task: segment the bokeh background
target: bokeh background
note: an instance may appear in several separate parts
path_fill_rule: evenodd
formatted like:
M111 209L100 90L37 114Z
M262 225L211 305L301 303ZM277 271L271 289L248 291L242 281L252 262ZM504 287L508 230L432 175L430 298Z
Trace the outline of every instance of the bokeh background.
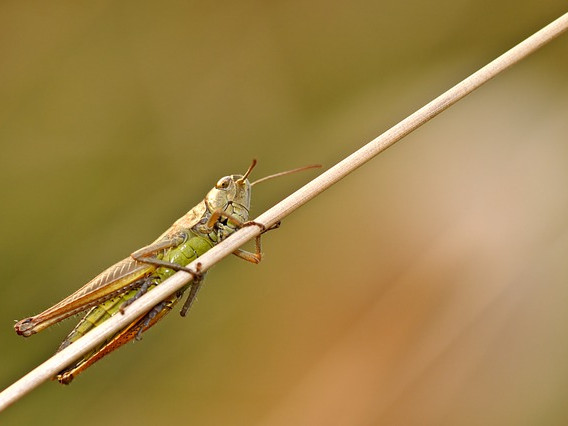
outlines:
M568 425L568 35L563 36L488 84L293 214L264 239L265 261L256 267L231 256L211 271L188 319L172 313L138 343L127 345L83 374L69 388L48 382L0 415L0 424L154 425L158 424L243 425ZM76 321L69 320L27 340L15 335L12 322L38 312L69 294L106 267L149 242L198 201L221 175L244 172L253 156L260 160L253 177L316 162L327 168L510 47L566 11L565 0L357 1L347 2L304 1L268 2L99 1L90 3L3 1L0 6L0 187L2 204L0 230L0 385L2 389L49 357ZM307 172L254 187L253 210L257 215L318 173Z

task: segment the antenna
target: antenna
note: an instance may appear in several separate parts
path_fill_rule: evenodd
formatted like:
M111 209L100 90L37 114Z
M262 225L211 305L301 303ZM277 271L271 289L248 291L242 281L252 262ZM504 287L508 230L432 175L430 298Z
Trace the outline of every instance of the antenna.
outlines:
M294 173L314 168L318 168L322 167L321 165L317 164L315 165L310 165L286 171L281 172L264 177L257 180L251 183L251 186L265 181L274 178Z
M250 174L257 163L257 160L253 158L251 164L246 172L241 178L236 181L236 184L242 185L244 182Z

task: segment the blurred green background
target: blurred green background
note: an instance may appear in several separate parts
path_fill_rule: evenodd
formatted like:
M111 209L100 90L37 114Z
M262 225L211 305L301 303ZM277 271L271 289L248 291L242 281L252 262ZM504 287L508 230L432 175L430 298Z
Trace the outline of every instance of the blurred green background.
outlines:
M568 194L568 38L566 34L488 84L289 217L264 239L265 261L256 267L231 256L212 270L188 319L172 314L146 334L142 342L128 345L88 370L69 387L46 383L0 415L0 424L156 425L162 423L208 425L559 425L568 423ZM57 302L109 265L151 241L202 197L221 175L244 172L253 156L260 161L253 178L314 162L330 166L501 53L566 11L566 1L354 1L348 2L67 2L3 1L0 7L0 169L2 209L0 228L0 387L7 386L50 356L74 323L73 319L26 340L14 334L12 324ZM254 187L253 212L258 214L317 174L307 172Z

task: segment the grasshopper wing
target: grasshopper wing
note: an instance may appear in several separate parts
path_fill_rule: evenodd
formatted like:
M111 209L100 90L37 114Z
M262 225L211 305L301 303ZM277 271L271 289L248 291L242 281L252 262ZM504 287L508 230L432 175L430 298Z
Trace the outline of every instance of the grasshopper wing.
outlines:
M17 333L26 337L36 333L68 317L79 313L137 285L137 281L153 271L156 266L136 261L128 257L110 267L94 278L78 290L61 301L38 315L18 321L14 326Z

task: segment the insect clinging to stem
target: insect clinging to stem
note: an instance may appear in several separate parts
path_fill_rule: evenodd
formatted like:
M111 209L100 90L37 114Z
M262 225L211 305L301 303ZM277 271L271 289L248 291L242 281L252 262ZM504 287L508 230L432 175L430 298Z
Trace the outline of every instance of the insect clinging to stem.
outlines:
M202 279L201 274L186 267L194 260L244 226L261 224L248 221L252 186L269 179L321 166L312 165L270 175L250 183L248 178L256 164L255 159L243 175L236 174L222 177L200 202L177 221L151 244L140 249L108 268L71 295L37 315L18 321L14 327L17 334L28 337L68 317L89 310L61 344L58 351L68 346L112 316L122 311L131 303L178 271L183 270L193 274L194 280L165 300L155 306L147 313L142 315L99 346L59 373L56 377L60 383L68 384L80 373L104 356L128 342L140 338L141 334L158 322L175 306L187 291L188 295L180 311L181 316L186 315L200 288ZM258 263L262 260L260 235L255 239L255 253L237 249L233 254L252 263Z

